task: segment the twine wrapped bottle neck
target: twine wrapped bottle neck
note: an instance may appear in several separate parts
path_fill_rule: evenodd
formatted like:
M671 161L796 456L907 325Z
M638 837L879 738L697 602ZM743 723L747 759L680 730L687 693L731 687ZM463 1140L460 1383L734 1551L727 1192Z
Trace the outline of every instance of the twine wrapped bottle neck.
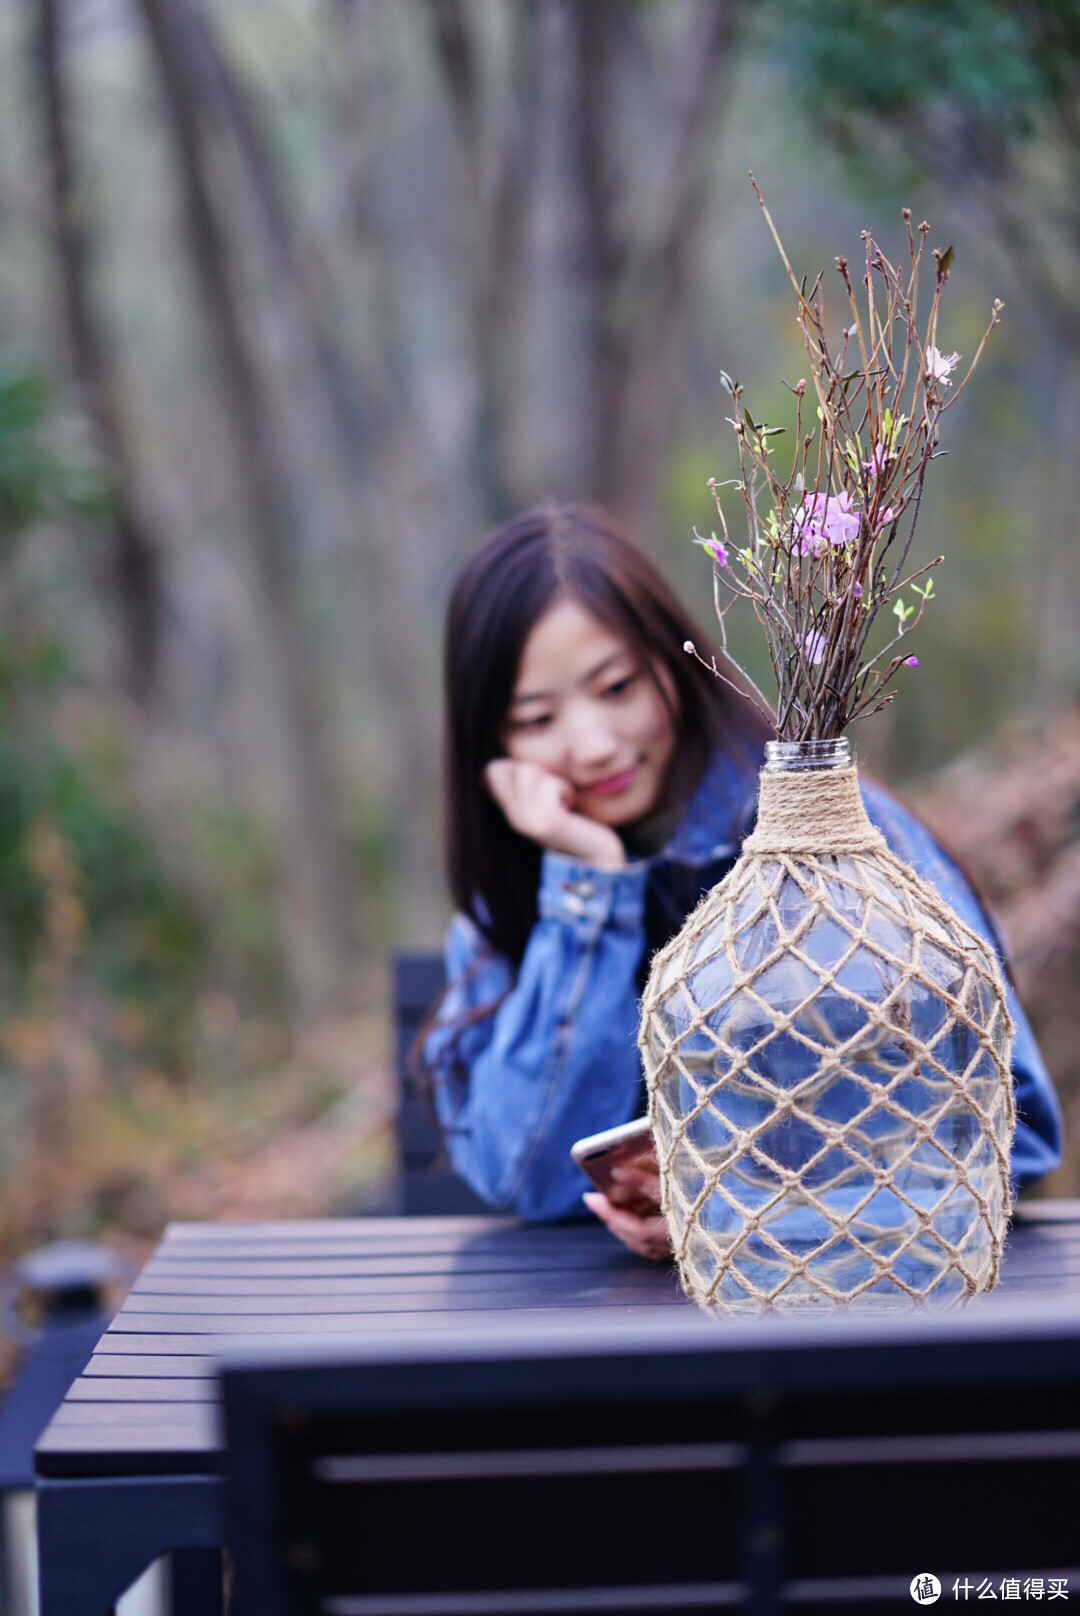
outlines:
M887 846L883 836L870 822L859 789L857 770L846 737L831 741L769 742L766 749L766 762L761 772L757 824L743 845L743 853L824 855L880 852Z

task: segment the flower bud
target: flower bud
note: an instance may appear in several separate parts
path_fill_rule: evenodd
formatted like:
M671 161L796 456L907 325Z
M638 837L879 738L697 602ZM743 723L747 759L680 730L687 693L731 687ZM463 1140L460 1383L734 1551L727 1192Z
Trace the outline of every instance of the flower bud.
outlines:
M688 639L683 644L683 651L688 654L692 655L696 654L696 649L693 641Z

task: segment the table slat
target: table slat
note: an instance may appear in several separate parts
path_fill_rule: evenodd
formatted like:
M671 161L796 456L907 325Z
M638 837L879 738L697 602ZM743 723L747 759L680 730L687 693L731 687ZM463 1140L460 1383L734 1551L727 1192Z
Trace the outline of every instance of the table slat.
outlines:
M455 1293L507 1292L507 1283L504 1275L468 1274L417 1276L398 1275L309 1277L303 1274L281 1277L259 1273L250 1277L222 1278L218 1275L183 1278L157 1274L144 1276L130 1294L126 1306L171 1296L195 1300L207 1297L353 1296L374 1297L431 1293L451 1285ZM628 1265L605 1274L599 1270L554 1270L528 1276L528 1287L538 1295L570 1285L582 1288L617 1286L644 1289L675 1289L678 1283L671 1269L652 1271L652 1265Z
M96 1402L103 1403L130 1401L143 1403L184 1402L215 1402L217 1395L216 1387L212 1378L203 1379L171 1377L167 1381L152 1377L128 1376L117 1378L98 1377L90 1379L84 1372L73 1384L66 1395L67 1404Z
M139 1377L154 1378L166 1386L173 1380L214 1378L217 1368L217 1359L206 1349L214 1343L200 1337L203 1346L201 1352L180 1356L173 1354L134 1354L94 1353L83 1371L84 1378L130 1379Z
M452 1310L545 1305L559 1306L664 1305L686 1306L674 1283L663 1286L624 1284L605 1286L595 1282L587 1284L567 1282L538 1289L514 1285L492 1285L460 1291L454 1283L442 1283L418 1290L384 1293L380 1295L322 1293L305 1295L286 1291L271 1295L141 1296L129 1299L123 1314L125 1329L142 1329L147 1318L172 1314L211 1320L218 1316L234 1315L243 1317L289 1315L306 1316Z
M271 1274L278 1277L306 1274L327 1275L355 1275L453 1273L497 1273L521 1275L546 1272L566 1272L583 1269L610 1274L613 1266L612 1256L601 1248L564 1250L556 1247L523 1256L513 1251L476 1251L354 1255L349 1250L306 1258L282 1254L276 1247L259 1256L210 1255L201 1259L164 1257L154 1260L153 1274L193 1277L208 1273L233 1278L255 1274ZM627 1262L635 1261L629 1253L624 1254Z

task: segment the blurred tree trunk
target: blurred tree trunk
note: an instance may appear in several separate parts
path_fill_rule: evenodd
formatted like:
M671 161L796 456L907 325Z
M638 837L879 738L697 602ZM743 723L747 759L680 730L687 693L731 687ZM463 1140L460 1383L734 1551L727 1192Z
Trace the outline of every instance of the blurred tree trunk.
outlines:
M515 506L546 498L590 497L590 462L598 426L591 409L589 361L592 338L592 272L586 256L586 217L578 170L573 5L564 0L541 0L536 9L534 36L519 35L518 50L535 56L528 142L518 149L519 170L511 182L523 199L510 293L503 302L503 324L496 338L506 357L496 381L499 391L493 411L500 424L503 476Z
M44 112L44 132L52 227L72 369L85 394L98 439L114 470L112 549L107 564L109 593L117 605L122 626L121 684L142 708L153 706L160 700L160 646L163 612L160 548L148 513L141 502L116 369L93 304L90 287L90 246L85 212L86 198L80 194L72 133L65 46L66 18L63 0L34 0L33 58Z
M335 435L337 446L347 466L356 467L363 426L362 377L354 376L344 361L326 318L326 312L312 285L311 267L304 258L274 164L268 153L268 138L246 86L238 78L206 18L189 0L182 0L189 51L202 60L199 66L205 104L212 103L218 122L228 124L244 166L290 318L318 380L322 421ZM328 273L327 266L321 265L323 279Z
M349 323L351 366L361 392L365 439L355 498L355 568L347 597L356 614L356 632L368 645L364 680L375 707L370 727L380 736L379 765L387 811L395 899L394 930L396 941L430 941L442 928L445 912L444 887L434 805L438 802L440 745L436 702L437 664L433 619L455 557L483 520L477 494L477 462L439 441L445 436L439 417L445 393L435 388L425 395L414 358L416 317L406 270L419 245L399 216L386 207L384 160L392 113L387 88L388 62L395 31L407 26L411 17L376 0L336 0L334 14L339 90L334 127L339 130L341 227L347 244L347 282L338 292L363 317ZM474 350L455 382L455 409L472 419L468 399L481 397L473 366L482 363ZM476 440L471 425L460 434L470 443ZM443 217L429 227L443 229Z
M729 60L741 0L706 0L689 8L682 36L654 66L668 110L661 137L660 178L650 207L646 198L631 206L618 192L617 175L628 167L617 148L617 84L613 78L628 17L618 0L595 0L575 6L578 105L577 128L579 181L586 206L588 263L592 306L589 403L593 432L589 485L592 496L653 529L658 519L657 477L666 448L672 403L674 338L686 308L687 276L705 194L704 147L721 99L720 71ZM626 221L637 223L636 239Z
M491 481L499 507L550 496L591 498L616 508L646 540L658 521L658 478L666 451L672 403L672 352L687 302L687 278L706 181L705 153L744 0L685 0L662 19L654 7L631 8L617 0L543 0L515 12L510 31L517 104L494 120L483 78L476 15L462 0L428 0L434 45L453 112L476 219L473 302L477 310L478 371L486 393L483 418L497 423L497 470ZM635 149L619 107L643 90L655 104L644 150ZM642 176L660 172L647 188Z
M540 100L539 78L543 54L538 37L549 14L536 5L518 8L509 18L504 52L493 67L490 52L481 50L475 19L463 0L426 0L431 15L436 58L445 81L459 147L469 242L465 256L465 295L473 336L477 390L476 469L492 515L504 515L510 506L535 497L535 491L512 487L507 419L506 402L515 385L508 373L507 355L517 311L516 286L522 267L525 231L531 200L528 179ZM500 74L504 77L503 94L498 97L489 81Z
M290 551L289 490L282 467L282 455L235 287L234 269L223 225L222 171L211 165L205 111L209 93L205 35L188 0L139 0L143 19L162 87L167 122L185 204L186 231L194 274L211 339L234 439L239 488L246 524L245 563L268 709L275 732L281 781L280 906L282 943L296 1014L303 1019L331 1011L348 999L347 974L351 956L353 882L335 820L317 738L319 731L297 619L294 568Z

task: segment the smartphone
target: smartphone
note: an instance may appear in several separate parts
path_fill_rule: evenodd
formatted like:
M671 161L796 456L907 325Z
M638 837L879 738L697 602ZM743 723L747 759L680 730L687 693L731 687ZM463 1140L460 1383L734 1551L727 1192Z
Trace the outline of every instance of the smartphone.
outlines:
M616 1182L612 1177L613 1168L645 1166L655 1172L657 1167L651 1128L648 1118L641 1118L577 1141L571 1151L573 1161L613 1203L638 1216L655 1216L660 1209L655 1201Z

